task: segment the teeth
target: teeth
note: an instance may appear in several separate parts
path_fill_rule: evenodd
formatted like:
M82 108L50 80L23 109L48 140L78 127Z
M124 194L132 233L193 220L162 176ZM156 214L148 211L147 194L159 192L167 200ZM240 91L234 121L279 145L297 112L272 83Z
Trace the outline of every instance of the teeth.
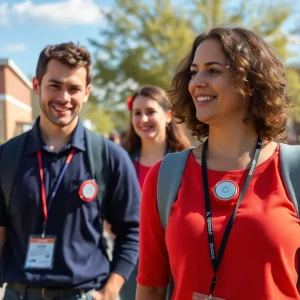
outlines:
M212 100L216 97L212 96L201 96L203 97L198 97L196 98L197 102L206 101Z

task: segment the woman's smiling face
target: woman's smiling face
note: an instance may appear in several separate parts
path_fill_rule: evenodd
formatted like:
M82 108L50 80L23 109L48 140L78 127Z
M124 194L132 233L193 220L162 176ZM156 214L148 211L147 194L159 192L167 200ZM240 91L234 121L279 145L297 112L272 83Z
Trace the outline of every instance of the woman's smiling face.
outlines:
M166 112L156 100L140 95L134 99L132 107L132 123L134 130L138 136L142 139L158 139L162 140L166 138L166 129L167 125L171 120L171 115L169 111Z
M233 77L229 68L226 63L225 56L221 49L221 45L219 41L214 39L206 39L197 47L190 70L191 77L189 85L189 91L195 104L197 117L198 120L207 124L216 124L233 118L242 122L247 115L249 105L249 101L244 101L243 97L237 92L233 82Z

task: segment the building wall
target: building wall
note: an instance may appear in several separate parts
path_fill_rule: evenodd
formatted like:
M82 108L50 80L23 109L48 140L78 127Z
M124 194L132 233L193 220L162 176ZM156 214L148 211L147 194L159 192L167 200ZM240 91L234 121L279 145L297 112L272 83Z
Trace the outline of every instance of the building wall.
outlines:
M9 65L1 65L0 68L0 142L5 141L21 133L22 124L32 124L32 110L31 89L14 71Z
M4 69L5 67L0 65L0 94L5 94L5 84L4 73Z
M7 67L5 69L4 67L5 85L5 94L7 94L28 105L31 106L31 91L29 87L17 76L11 68Z
M6 139L5 130L6 132L5 127L6 127L5 122L5 102L3 101L1 102L0 103L0 143L3 143Z
M21 133L20 127L18 125L19 122L26 123L31 123L32 121L32 111L26 111L22 108L18 106L13 103L6 101L5 109L6 111L6 139L9 139Z

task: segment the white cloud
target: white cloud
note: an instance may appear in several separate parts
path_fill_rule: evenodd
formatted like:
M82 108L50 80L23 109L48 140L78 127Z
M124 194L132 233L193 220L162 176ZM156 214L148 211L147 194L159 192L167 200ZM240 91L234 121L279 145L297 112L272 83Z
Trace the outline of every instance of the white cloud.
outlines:
M8 5L7 3L4 3L0 4L0 25L8 25L9 23L9 12Z
M9 52L20 52L25 51L28 47L24 44L8 44L6 45L0 45L0 52L8 53Z
M87 25L98 24L102 19L100 11L100 7L92 0L69 0L57 2L51 2L39 4L35 4L30 0L26 0L16 4L14 4L12 8L13 12L23 20L33 20L39 22L51 24L56 25L66 26L79 24L80 25Z

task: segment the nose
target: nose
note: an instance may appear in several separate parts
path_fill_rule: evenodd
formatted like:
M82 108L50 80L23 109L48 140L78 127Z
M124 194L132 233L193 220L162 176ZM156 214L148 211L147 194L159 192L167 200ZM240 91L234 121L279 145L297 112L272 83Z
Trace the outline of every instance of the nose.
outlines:
M191 79L190 85L193 87L206 87L207 85L207 80L205 74L202 73L204 72L197 72L194 77L194 78Z
M61 89L61 92L58 98L60 101L65 102L69 102L71 101L71 97L67 89L63 89L62 91Z
M148 117L147 114L142 114L141 117L140 121L141 120L143 122L147 122L148 121Z

